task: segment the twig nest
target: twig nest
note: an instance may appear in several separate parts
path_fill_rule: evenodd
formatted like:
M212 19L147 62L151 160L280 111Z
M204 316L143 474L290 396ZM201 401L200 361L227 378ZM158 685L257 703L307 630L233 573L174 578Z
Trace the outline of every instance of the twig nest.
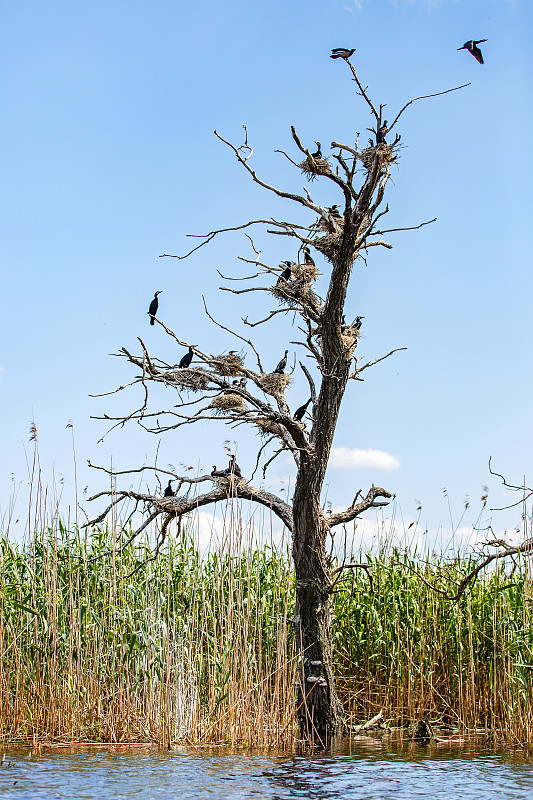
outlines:
M210 365L214 371L216 373L221 376L238 376L243 374L242 370L244 363L242 357L237 354L226 354L224 355L213 356L210 360Z
M282 430L278 424L272 421L265 418L256 418L254 422L264 435L272 434L279 436L282 434Z
M292 273L294 280L309 283L316 279L319 274L315 264L303 264L297 264L293 265L292 269Z
M376 159L379 159L380 164L392 163L398 159L394 151L393 145L381 144L380 145L369 147L363 150L359 153L359 157L365 168L368 170L372 167Z
M266 393L274 396L283 393L291 381L290 375L283 373L268 373L261 376L260 383L262 390Z
M298 165L303 173L309 180L313 180L319 175L331 175L332 173L331 167L327 158L316 158L308 157Z
M361 332L355 328L350 326L346 326L341 334L341 338L345 346L349 350L354 350Z
M329 219L321 217L317 225L317 230L332 234L337 234L341 232L343 228L344 224L344 218L337 218L330 215Z
M206 375L191 368L177 369L173 376L174 382L183 389L191 392L195 392L205 390L208 384L208 379Z
M246 404L243 399L239 394L232 392L226 392L213 398L209 405L210 408L213 408L221 413L224 413L228 411L242 410L246 408Z

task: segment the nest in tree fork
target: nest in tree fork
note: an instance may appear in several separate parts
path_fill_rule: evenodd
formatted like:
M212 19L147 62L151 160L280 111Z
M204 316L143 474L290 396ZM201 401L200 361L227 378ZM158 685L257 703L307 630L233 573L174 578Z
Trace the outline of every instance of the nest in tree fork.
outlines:
M358 339L360 335L360 331L355 328L350 326L346 326L341 334L341 338L344 344L347 349L353 351L357 344Z
M327 158L313 158L310 156L298 165L305 176L310 180L314 180L319 175L331 175L332 173L331 167Z
M297 305L303 303L308 299L317 300L310 287L311 282L316 279L319 274L315 265L307 264L295 264L292 268L291 278L288 280L280 279L270 290L274 296L284 303L291 305Z
M224 355L212 356L210 360L210 365L214 371L221 376L238 376L243 374L242 369L244 362L240 355L234 354L228 354Z
M359 158L367 170L370 170L376 159L379 159L380 165L390 163L392 163L397 160L397 156L393 153L393 145L381 144L380 145L368 147L359 153Z
M174 383L183 389L193 392L201 391L206 389L208 385L208 379L206 375L189 368L184 368L176 371L173 376Z
M282 430L280 426L276 423L268 419L261 417L254 419L254 423L260 430L264 435L273 434L271 435L282 436Z
M232 392L226 392L213 398L209 405L210 408L214 408L216 413L220 413L222 414L231 411L237 411L245 409L246 405L243 399L239 394Z
M275 396L281 394L287 387L291 381L290 375L283 373L268 373L262 375L259 382L262 389L265 393Z

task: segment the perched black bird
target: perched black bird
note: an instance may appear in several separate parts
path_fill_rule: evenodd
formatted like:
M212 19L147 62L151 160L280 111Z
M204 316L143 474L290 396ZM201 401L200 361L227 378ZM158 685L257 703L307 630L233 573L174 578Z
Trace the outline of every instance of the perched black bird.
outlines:
M342 220L342 217L339 211L339 207L338 204L334 204L334 205L328 208L327 209L328 212L333 218Z
M240 379L239 385L241 388L245 388L247 383L247 379L248 378L244 377Z
M225 474L229 475L233 474L236 478L237 477L241 478L242 476L241 470L239 466L236 462L235 455L230 456L230 460L228 468L225 472Z
M355 51L355 48L351 49L345 48L333 48L330 58L335 59L340 58L347 59L351 57Z
M378 128L376 136L376 145L386 144L385 136L388 130L387 127L387 120L384 120L383 124Z
M304 256L304 263L307 265L311 266L315 266L315 263L313 259L310 254L310 250L307 246L303 248Z
M149 306L148 313L150 317L150 324L153 325L155 324L155 318L158 308L158 296L162 291L156 291L152 300Z
M277 283L280 283L282 280L287 281L291 279L292 269L292 261L283 261L282 264L286 265L286 268L282 272L279 277Z
M300 422L303 418L308 406L311 402L311 398L309 398L309 400L303 405L297 409L293 416L293 419Z
M171 497L175 496L175 492L172 490L171 485L172 480L169 480L167 486L164 491L164 496L167 497Z
M192 347L189 347L189 351L182 358L179 363L179 368L188 368L190 365L192 361L193 357L193 351Z
M287 363L287 360L288 350L285 350L285 354L284 356L280 361L273 372L273 374L283 374Z
M464 44L461 48L457 48L457 50L466 49L473 55L480 64L484 64L483 57L481 51L478 46L480 43L488 41L486 38L481 40L470 40L464 43Z
M217 469L216 465L214 465L210 475L213 477L221 477L225 475L227 473L223 470L217 470Z
M341 321L341 333L344 333L347 327L346 322L345 316L343 313Z
M357 331L361 330L362 324L362 320L365 317L361 316L357 316L354 323L352 327Z
M321 146L320 142L316 141L317 148L316 152L311 154L312 158L315 159L321 159L322 157Z

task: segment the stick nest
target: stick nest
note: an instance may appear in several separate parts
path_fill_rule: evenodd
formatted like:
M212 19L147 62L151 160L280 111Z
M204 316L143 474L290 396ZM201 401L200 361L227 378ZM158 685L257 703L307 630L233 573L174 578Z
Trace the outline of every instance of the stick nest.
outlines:
M298 165L305 176L310 180L314 180L319 175L331 175L332 173L331 166L327 158L314 159L311 157L306 157L306 159Z
M317 230L325 232L331 234L337 234L342 232L344 225L344 219L337 218L330 215L328 219L321 217L319 223L318 221Z
M316 297L310 289L311 282L316 279L319 273L315 265L305 264L295 264L292 268L292 276L288 281L283 279L279 280L270 290L274 296L284 303L294 306L306 301L306 299L314 300Z
M255 419L254 423L260 430L263 435L274 434L272 435L282 436L282 430L280 426L276 423L272 421L265 418L260 417Z
M239 376L243 374L242 370L244 363L242 357L236 354L227 354L225 355L211 356L210 365L216 374L223 376Z
M284 373L280 374L276 373L268 373L262 375L259 382L262 389L265 393L272 395L279 395L287 388L291 381L290 375Z
M209 405L210 408L214 408L216 412L223 414L229 411L238 411L246 408L246 404L241 396L233 392L226 392L213 398Z
M341 334L341 338L346 348L353 351L357 345L357 342L360 335L361 331L355 328L350 326L346 326Z
M380 145L369 147L363 150L359 153L359 157L367 171L371 169L376 159L379 157L380 165L394 162L398 159L394 151L393 145L381 144Z
M202 373L194 371L194 369L184 368L183 369L177 370L174 375L174 382L182 388L191 392L195 392L205 390L208 385L208 377Z
M313 240L313 246L323 254L330 262L335 263L339 256L342 238L342 234L329 234Z

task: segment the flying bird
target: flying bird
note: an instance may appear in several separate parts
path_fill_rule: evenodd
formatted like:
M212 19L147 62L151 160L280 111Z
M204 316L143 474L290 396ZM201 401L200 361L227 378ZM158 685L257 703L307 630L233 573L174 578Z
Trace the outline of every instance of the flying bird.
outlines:
M315 159L321 159L322 157L321 146L320 142L316 141L315 142L316 146L317 144L317 150L316 152L311 154L312 158Z
M192 347L189 347L189 351L182 358L179 363L179 368L188 368L190 365L192 361L193 357L193 351Z
M302 421L304 415L306 411L308 406L311 402L312 398L308 398L310 399L304 404L297 409L292 418L296 421Z
M158 308L158 296L162 291L156 291L152 300L149 306L148 313L150 317L150 324L153 325L155 324L155 318Z
M280 361L276 367L273 372L273 374L283 374L287 363L287 360L288 350L285 350L285 352L284 356Z
M167 497L171 497L175 496L175 492L172 490L171 485L172 480L169 480L167 486L164 491L164 496Z
M484 64L483 57L481 51L478 46L480 43L488 41L486 38L481 40L470 40L465 42L463 46L456 49L458 50L467 49L476 59L480 64Z
M335 59L340 58L347 59L351 57L355 51L355 48L351 49L345 48L333 48L330 58Z

